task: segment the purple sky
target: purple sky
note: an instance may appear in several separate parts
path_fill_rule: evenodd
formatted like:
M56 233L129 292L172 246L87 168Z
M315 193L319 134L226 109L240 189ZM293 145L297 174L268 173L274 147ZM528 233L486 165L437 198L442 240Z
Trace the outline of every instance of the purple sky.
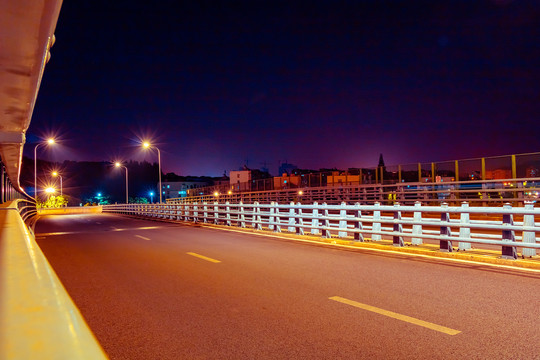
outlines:
M58 23L52 57L46 68L24 153L31 156L37 137L57 132L64 142L53 151L40 149L40 157L56 160L107 160L115 158L157 161L156 153L144 155L136 146L137 137L150 137L161 150L163 170L184 175L218 175L246 164L259 169L265 162L275 176L279 162L286 160L303 168L376 166L379 154L383 152L386 164L411 163L540 151L540 5L539 1L227 1L162 1L153 3L122 0L100 1L64 2Z

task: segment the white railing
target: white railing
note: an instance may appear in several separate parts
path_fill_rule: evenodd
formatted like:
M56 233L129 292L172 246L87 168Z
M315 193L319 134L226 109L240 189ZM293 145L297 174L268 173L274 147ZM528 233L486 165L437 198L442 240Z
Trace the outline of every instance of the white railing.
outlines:
M413 206L383 206L377 203L373 205L348 205L344 203L340 205L314 204L309 205L297 203L283 204L274 203L266 204L258 204L205 202L188 204L151 204L105 205L102 211L165 220L197 222L234 226L279 232L285 230L302 235L308 233L328 238L335 236L363 242L369 234L371 242L390 238L395 246L404 246L406 241L414 245L421 245L425 239L440 241L440 251L454 251L454 243L458 243L457 250L471 250L471 244L488 245L497 245L502 247L502 257L510 259L517 259L519 247L523 256L536 256L536 249L540 249L536 234L540 232L540 227L535 221L540 215L540 209L529 203L522 207L513 207L508 204L501 207L470 207L467 202L458 207L449 207L446 203L439 206L424 206L418 202Z

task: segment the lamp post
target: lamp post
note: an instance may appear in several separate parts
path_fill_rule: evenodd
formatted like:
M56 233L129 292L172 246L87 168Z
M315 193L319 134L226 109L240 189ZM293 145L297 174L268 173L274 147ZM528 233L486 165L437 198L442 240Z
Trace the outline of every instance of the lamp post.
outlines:
M162 194L161 175L161 166L160 155L160 151L157 147L153 146L148 142L144 141L142 145L145 149L151 148L155 148L157 150L158 154L158 159L159 179L159 202L161 205L162 201Z
M56 189L52 187L49 187L45 189L45 192L50 196L56 192Z
M63 196L63 190L62 177L57 171L53 171L55 172L52 172L52 176L54 177L58 177L60 178L61 192L61 196Z
M37 190L37 149L40 145L44 144L48 144L51 145L55 143L54 139L51 138L47 140L47 142L38 143L35 147L34 152L34 197L37 202L38 191Z
M153 197L154 193L152 192L149 193L149 194L151 198L151 203L153 203Z
M119 162L115 162L115 167L121 167L125 169L126 173L126 204L128 204L128 171L127 167L123 165Z

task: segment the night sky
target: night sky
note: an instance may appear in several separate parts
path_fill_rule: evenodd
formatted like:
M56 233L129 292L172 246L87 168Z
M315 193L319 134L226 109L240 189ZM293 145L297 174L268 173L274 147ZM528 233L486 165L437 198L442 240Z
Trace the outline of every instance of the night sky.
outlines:
M387 165L402 164L540 151L540 1L222 1L157 1L64 1L57 26L52 58L46 67L24 152L32 157L35 140L55 132L63 143L54 150L40 148L38 157L56 161L125 159L157 161L156 153L144 154L137 145L137 138L151 139L161 150L163 171L186 175L218 176L247 164L252 168L260 168L264 162L275 176L279 162L287 161L305 169L364 167L376 166L381 152Z

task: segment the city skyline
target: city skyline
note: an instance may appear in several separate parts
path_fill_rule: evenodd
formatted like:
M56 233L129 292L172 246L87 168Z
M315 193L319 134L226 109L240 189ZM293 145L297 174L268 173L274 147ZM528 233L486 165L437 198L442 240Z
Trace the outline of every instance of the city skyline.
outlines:
M307 7L300 4L231 2L163 2L158 6L127 2L98 1L86 4L63 4L56 30L56 42L42 82L27 139L25 154L30 156L32 142L56 133L59 145L38 155L53 160L137 160L156 161L156 153L141 151L138 141L149 140L161 150L164 173L217 176L246 164L253 169L265 165L274 173L284 160L301 168L340 168L376 166L379 153L383 153L387 164L404 164L533 152L538 151L540 62L539 29L534 25L540 9L536 2L481 1L477 2L411 2L406 7L394 2L316 2Z

